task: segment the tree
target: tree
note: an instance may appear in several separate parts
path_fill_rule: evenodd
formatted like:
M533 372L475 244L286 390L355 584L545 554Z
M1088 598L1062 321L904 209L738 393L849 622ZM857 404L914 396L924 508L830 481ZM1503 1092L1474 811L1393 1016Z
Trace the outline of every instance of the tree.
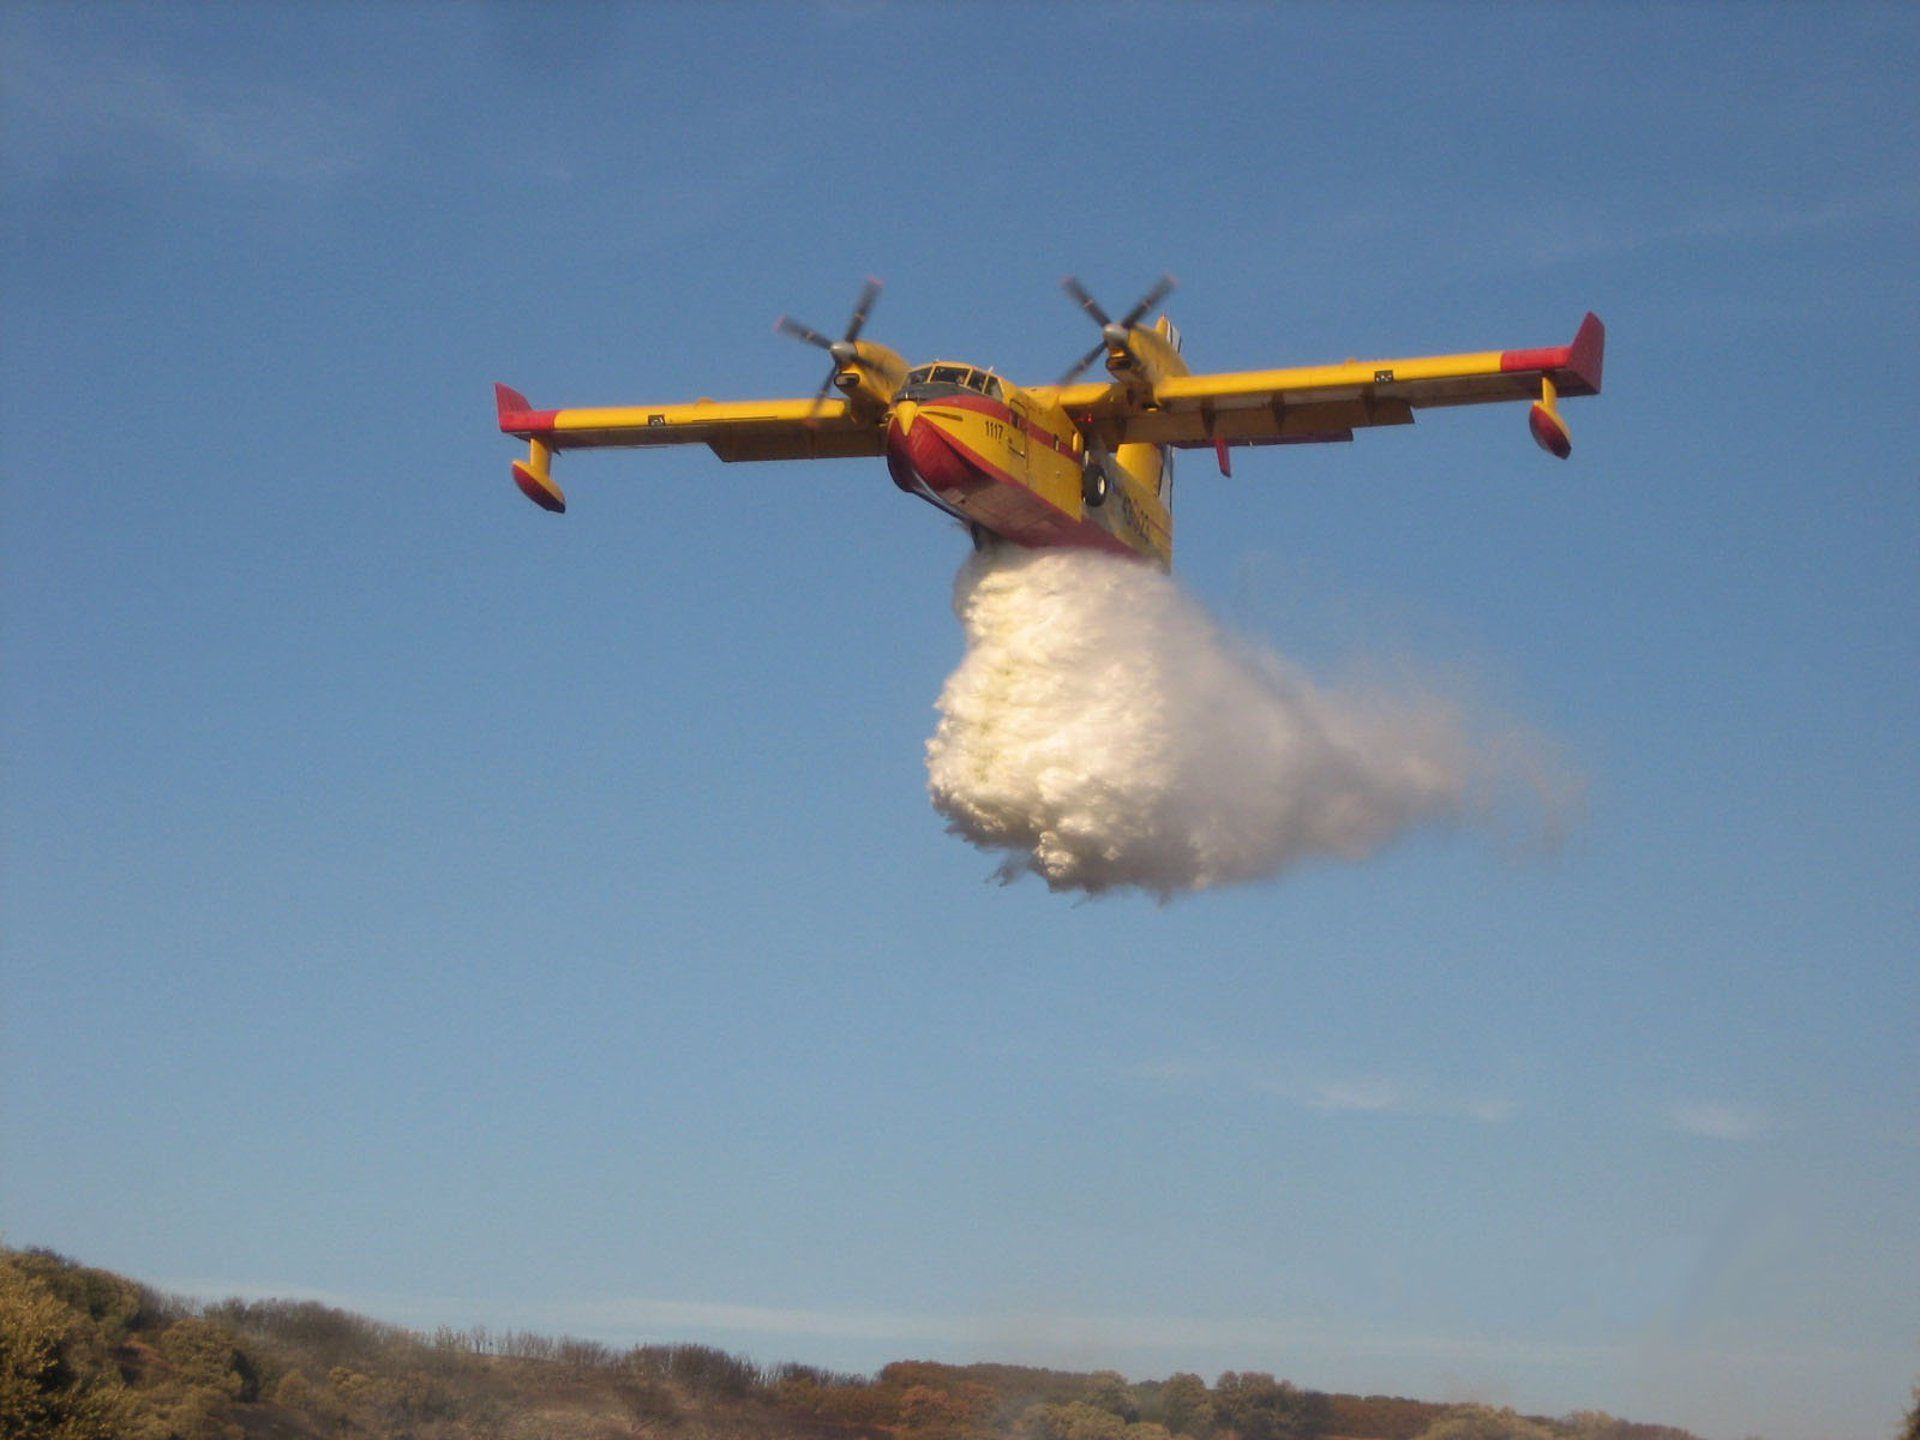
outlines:
M1159 1396L1166 1428L1176 1435L1184 1435L1196 1440L1206 1440L1212 1431L1214 1422L1214 1407L1204 1380L1197 1374L1182 1372L1173 1375L1162 1385Z
M1082 1401L1074 1401L1066 1404L1035 1404L1022 1415L1017 1432L1027 1440L1126 1440L1127 1424L1117 1415Z
M989 1387L970 1381L959 1381L948 1388L919 1383L908 1386L901 1395L898 1406L899 1432L904 1440L962 1440L969 1435L983 1434L997 1397Z
M113 1440L124 1433L127 1399L116 1375L99 1361L98 1336L91 1321L64 1303L45 1282L27 1273L8 1256L0 1254L0 1435L44 1437L48 1440Z
M95 1324L102 1340L109 1348L123 1343L137 1325L155 1326L164 1322L167 1303L146 1287L114 1273L84 1266L43 1247L14 1252L10 1261L21 1273L44 1284L66 1307L79 1312Z
M1312 1440L1324 1430L1329 1416L1329 1406L1325 1395L1304 1391L1265 1372L1225 1372L1219 1379L1214 1390L1213 1405L1216 1424L1231 1429L1240 1440Z
M1920 1381L1913 1388L1912 1406L1906 1416L1901 1433L1901 1440L1920 1440Z
M1132 1389L1123 1375L1116 1371L1107 1370L1094 1373L1090 1378L1091 1382L1083 1399L1085 1403L1115 1415L1130 1423L1140 1419L1140 1408Z
M253 1399L258 1387L253 1368L227 1329L203 1319L185 1318L168 1327L159 1337L158 1348L179 1382L186 1387L211 1389L230 1399Z
M1462 1405L1450 1410L1424 1432L1418 1440L1561 1440L1560 1434L1548 1426L1525 1418L1509 1408L1497 1410L1483 1405Z

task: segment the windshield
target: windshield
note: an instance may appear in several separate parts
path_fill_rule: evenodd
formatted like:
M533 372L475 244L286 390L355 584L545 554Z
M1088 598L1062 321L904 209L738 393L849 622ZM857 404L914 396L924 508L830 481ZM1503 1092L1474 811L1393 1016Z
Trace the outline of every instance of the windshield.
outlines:
M935 386L941 389L956 388L989 396L996 399L1003 398L1002 387L996 376L987 371L967 366L948 363L937 363L918 367L908 372L902 389L924 393Z

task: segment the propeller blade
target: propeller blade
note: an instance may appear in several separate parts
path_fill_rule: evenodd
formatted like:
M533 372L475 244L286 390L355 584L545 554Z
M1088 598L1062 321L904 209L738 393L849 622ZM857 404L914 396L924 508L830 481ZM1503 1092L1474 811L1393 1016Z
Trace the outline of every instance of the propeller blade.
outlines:
M1111 344L1123 343L1112 338L1114 331L1131 331L1142 318L1174 289L1176 282L1172 276L1163 274L1153 287L1116 323L1076 278L1070 275L1062 281L1062 287L1102 329L1103 339L1056 383L1063 385L1070 383L1086 370Z
M1111 322L1106 312L1076 278L1070 275L1062 281L1063 288L1099 326L1104 327Z
M1107 349L1105 337L1091 349L1068 371L1055 383L1063 386L1072 382L1088 369Z
M1176 282L1170 274L1163 274L1153 288L1135 304L1119 323L1125 328L1132 329L1143 316L1169 294L1175 287Z
M831 338L783 314L776 323L775 329L779 332L793 337L820 348L831 349L833 342Z
M869 276L864 285L843 338L849 341L856 340L864 327L882 287L881 282Z
M838 366L828 372L827 376L814 396L808 414L809 420L817 418L829 392L833 387L834 380L838 372Z

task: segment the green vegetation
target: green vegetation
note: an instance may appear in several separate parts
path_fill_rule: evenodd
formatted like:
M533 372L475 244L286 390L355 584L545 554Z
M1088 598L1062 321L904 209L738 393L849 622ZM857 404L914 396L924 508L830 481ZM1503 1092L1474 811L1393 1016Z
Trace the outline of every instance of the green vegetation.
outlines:
M793 1363L771 1368L699 1344L645 1345L619 1351L594 1342L513 1332L442 1330L429 1336L310 1302L232 1300L197 1305L42 1250L0 1250L0 1440L774 1440L1310 1440L1695 1440L1685 1432L1583 1413L1556 1420L1392 1397L1323 1394L1261 1372L1226 1372L1211 1387L1194 1373L1136 1383L1113 1371L1084 1374L1008 1365L897 1361L873 1376L845 1375Z

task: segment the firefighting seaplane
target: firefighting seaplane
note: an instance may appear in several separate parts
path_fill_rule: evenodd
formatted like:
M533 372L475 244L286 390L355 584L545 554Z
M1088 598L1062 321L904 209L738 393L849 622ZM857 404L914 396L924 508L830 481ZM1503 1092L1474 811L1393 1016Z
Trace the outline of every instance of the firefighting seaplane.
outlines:
M1194 373L1183 358L1180 335L1166 315L1143 324L1175 283L1166 276L1116 319L1075 279L1063 286L1101 331L1099 340L1058 382L1019 386L988 367L941 361L911 367L897 352L862 336L881 287L869 279L838 339L783 316L775 329L829 353L832 369L812 398L540 410L509 386L495 385L499 429L529 443L529 457L511 470L527 497L551 512L567 507L550 465L556 450L704 443L727 462L884 456L895 484L964 522L978 546L1081 547L1171 564L1173 450L1212 449L1221 473L1230 476L1232 448L1350 441L1358 428L1410 424L1419 408L1531 399L1527 423L1538 445L1560 459L1572 452L1559 400L1600 393L1605 330L1589 312L1569 345L1240 372ZM1103 356L1107 379L1080 379Z

